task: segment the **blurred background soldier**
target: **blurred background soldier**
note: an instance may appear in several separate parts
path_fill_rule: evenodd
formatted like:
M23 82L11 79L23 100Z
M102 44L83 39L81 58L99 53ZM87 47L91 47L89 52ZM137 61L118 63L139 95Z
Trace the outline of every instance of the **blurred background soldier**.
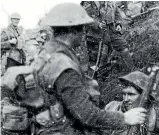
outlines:
M125 112L133 108L134 108L135 104L137 104L137 103L141 97L142 93L147 90L148 85L150 78L150 77L143 73L138 71L136 71L122 77L120 77L121 82L123 86L124 87L122 91L123 95L123 101L113 101L106 105L105 110ZM153 135L156 133L157 134L159 130L159 119L158 121L159 115L159 104L154 102L155 101L153 97L153 96L150 95L148 105L150 109L149 108L147 123L148 123L148 127L147 128L145 124L141 130L141 135L145 135L145 131L148 135L154 134ZM128 130L129 126L124 130L120 130L112 131L112 135L127 135Z
M129 111L125 113L104 111L100 109L92 102L91 98L92 96L90 91L94 91L94 87L89 87L87 80L83 74L78 60L75 55L71 50L72 45L79 43L80 44L81 42L83 26L94 22L93 19L88 16L86 12L81 6L71 3L63 3L65 4L60 4L54 7L47 16L41 21L41 25L48 25L52 27L54 31L55 38L47 43L45 46L45 48L40 51L38 56L29 66L19 67L13 67L7 70L2 80L2 86L6 86L17 93L20 101L24 104L31 107L34 112L33 122L35 126L32 134L41 135L80 135L89 134L93 135L98 133L100 129L108 129L111 127L114 129L118 128L121 129L125 127L125 124L131 125L138 124L142 124L145 120L146 114L146 110L142 108L136 108ZM25 81L21 81L22 79L16 79L18 75L22 75ZM12 78L9 77L12 72ZM138 116L139 112L141 115ZM63 19L61 22L61 18Z
M102 53L102 55L106 56L107 48L106 50L105 46L102 46L102 49L98 51L97 51L99 47L99 43L101 39L102 41L102 34L103 32L99 26L101 21L102 22L103 21L100 12L101 10L103 13L103 4L102 4L101 5L99 1L82 1L81 4L83 7L87 12L90 17L94 18L95 22L94 24L90 25L87 29L87 45L89 52L89 59L90 65L88 66L92 67L92 66L96 65L97 59L99 59L94 57L95 56L97 57L98 54L96 53ZM102 3L103 3L102 1L101 4ZM106 58L105 56L104 58Z
M20 44L19 40L20 34L21 36L21 31L18 27L19 22L21 18L21 17L18 13L14 12L16 13L11 14L10 19L10 25L6 28L2 30L1 35L1 48L2 62L2 66L5 70L5 67L7 63L7 57L13 56L14 54L14 52L18 53L19 52L21 56L20 63L22 63L22 65L25 61L25 55L22 49L20 48L18 48L18 44ZM15 59L13 57L11 58Z
M49 37L48 32L48 31L44 29L40 29L36 38L36 39L39 44L39 46L42 46L40 47L44 46L44 45L49 39L48 35Z
M119 1L115 4L117 4L119 8L123 10L126 16L131 18L131 16L133 16L137 14L139 14L145 11L146 10L145 7L145 1Z
M27 30L25 33L26 39L25 37L26 42L31 41L29 40L34 40L35 41L36 40L39 45L39 47L43 47L46 42L49 41L52 36L51 31L50 29L52 28L44 28L40 27L40 28L33 29L31 30Z
M96 25L90 28L90 32L89 31L88 34L88 41L91 36L90 42L94 41L93 40L94 37L95 39L95 41L100 41L95 38L102 38L102 35L100 35L104 32L99 31L99 29L100 28L104 30L105 31L104 34L103 44L100 62L99 67L104 66L108 61L108 64L111 60L111 54L113 55L114 53L112 54L113 50L117 51L122 58L125 64L127 65L128 69L132 69L134 66L133 61L128 51L128 47L127 42L123 39L121 31L122 31L122 18L119 10L115 3L116 2L104 1L85 1L81 3L91 17L93 17L96 21ZM97 31L92 31L96 28L98 29ZM89 34L90 33L91 33L90 36Z

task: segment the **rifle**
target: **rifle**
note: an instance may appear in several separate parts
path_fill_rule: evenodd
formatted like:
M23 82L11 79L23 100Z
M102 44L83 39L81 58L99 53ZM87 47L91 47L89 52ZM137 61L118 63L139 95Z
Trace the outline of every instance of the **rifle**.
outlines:
M139 13L135 15L131 16L131 20L132 20L130 23L130 25L135 25L138 21L139 23L139 19L140 21L143 20L153 13L155 11L159 10L159 7L154 7L152 8L151 8L146 11L142 13Z
M98 69L99 63L100 63L101 53L102 48L103 44L103 42L105 34L105 30L103 30L102 36L100 42L99 43L98 54L96 63L95 67L95 71L94 69L91 79L93 79L95 74Z
M149 109L147 102L148 103L150 99L149 98L150 95L154 89L154 86L156 82L156 78L159 71L159 67L155 68L157 69L153 69L155 70L151 72L149 83L147 87L147 90L142 93L141 98L138 103L137 105L136 103L136 107L143 107L141 108ZM142 135L141 130L140 132L140 127L143 125L134 125L136 126L131 126L128 131L127 135Z

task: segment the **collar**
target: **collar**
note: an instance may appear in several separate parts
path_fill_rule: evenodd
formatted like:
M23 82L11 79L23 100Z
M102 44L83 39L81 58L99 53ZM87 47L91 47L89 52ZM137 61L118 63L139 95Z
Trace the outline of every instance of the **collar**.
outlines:
M10 24L9 27L13 29L17 29L19 28L12 25L14 24Z

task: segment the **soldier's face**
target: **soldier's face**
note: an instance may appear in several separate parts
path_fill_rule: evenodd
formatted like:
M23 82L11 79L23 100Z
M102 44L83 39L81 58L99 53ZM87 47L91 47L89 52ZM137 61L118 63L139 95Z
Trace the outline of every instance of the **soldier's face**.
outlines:
M123 96L123 103L126 109L128 110L132 108L133 108L133 107L136 103L140 97L140 94L134 87L130 86L128 87L127 87L122 90Z
M20 19L14 18L11 19L13 26L17 27L20 21Z
M45 40L46 40L47 36L47 34L43 32L42 34L41 32L41 38Z

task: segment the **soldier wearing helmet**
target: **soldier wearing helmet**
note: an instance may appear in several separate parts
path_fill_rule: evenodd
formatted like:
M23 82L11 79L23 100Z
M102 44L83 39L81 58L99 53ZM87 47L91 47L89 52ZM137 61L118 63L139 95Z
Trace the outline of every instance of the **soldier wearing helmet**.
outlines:
M9 49L15 46L16 46L17 42L17 39L20 35L21 34L19 28L18 30L18 25L21 18L21 17L18 13L14 13L10 15L10 24L7 29L2 30L1 37L1 43L2 49Z
M40 100L41 105L34 106L35 110L34 119L35 131L34 129L36 135L53 135L57 134L62 135L73 135L98 134L101 129L108 129L111 127L114 129L118 128L121 129L125 127L125 124L131 125L143 123L145 120L145 114L146 110L142 108L133 109L127 113L111 112L102 110L97 107L92 101L92 96L97 93L91 91L95 91L94 87L90 87L87 82L87 80L83 74L77 58L72 48L75 44L79 44L82 37L82 33L83 27L94 22L92 18L88 16L85 10L80 6L76 4L70 3L64 3L55 6L41 22L41 25L47 25L52 27L54 34L54 39L50 41L45 44L45 48L40 51L36 59L31 63L30 68L37 72L38 81L42 89L42 95L43 100L41 100L38 97L31 94L28 95L27 100L30 99L29 105L31 106L36 100ZM17 86L14 79L9 83L14 85L9 85L12 90ZM143 114L139 116L135 112ZM89 82L90 86L92 84ZM33 99L30 97L34 97Z
M5 68L6 64L7 66L6 60L7 62L7 57L14 56L11 54L9 54L14 52L11 50L18 51L21 55L21 59L20 57L21 64L24 64L25 58L24 51L23 53L22 49L18 49L18 44L20 44L20 42L18 42L20 36L22 31L20 30L22 29L18 28L19 20L20 22L21 17L18 12L17 14L16 12L10 15L10 23L8 27L2 30L1 35L1 49L2 61L3 65L1 65Z
M129 73L129 74L119 78L123 86L122 92L123 94L123 101L113 101L106 105L105 110L127 112L127 111L132 109L139 100L141 98L141 94L147 89L150 78L149 76L139 71L135 71L131 73ZM154 98L151 94L149 103L150 109L148 113L149 117L148 118L148 122L149 124L147 128L146 134L150 134L157 133L159 130L159 123L158 119L159 115L159 106L156 104L154 104ZM113 130L110 132L114 135L127 135L129 126L124 130ZM141 132L145 133L144 129L141 129ZM145 126L146 128L146 125Z

